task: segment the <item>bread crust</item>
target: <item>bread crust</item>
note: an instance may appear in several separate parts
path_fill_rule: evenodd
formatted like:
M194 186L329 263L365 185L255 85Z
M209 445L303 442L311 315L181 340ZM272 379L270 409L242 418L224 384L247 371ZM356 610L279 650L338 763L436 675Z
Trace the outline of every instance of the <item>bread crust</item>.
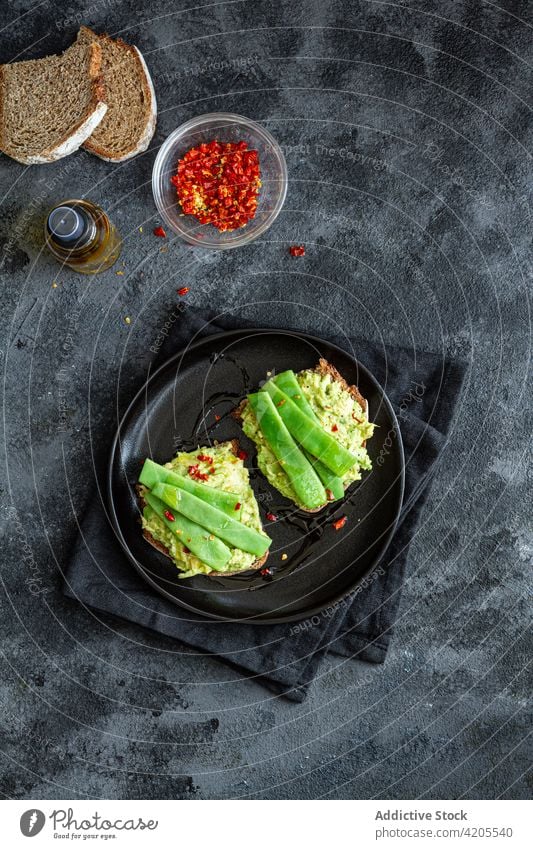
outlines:
M90 137L84 142L83 147L91 153L108 162L123 162L133 157L147 149L154 134L157 120L157 104L154 86L147 66L143 56L136 46L128 44L119 38L113 40L107 33L99 34L87 27L81 27L79 32L93 38L95 42L114 44L130 53L134 58L136 63L140 68L141 85L147 106L145 117L146 124L140 138L136 144L124 153L114 154L101 146L98 142L92 141Z
M327 374L334 380L358 402L362 408L368 418L368 401L361 394L357 386L348 384L345 379L335 367L323 358L320 358L318 363L312 371L321 374ZM243 399L237 407L233 410L232 415L237 421L241 422L244 409L247 404L247 400ZM327 502L316 508L307 508L297 503L298 508L305 512L312 513L318 513L331 502ZM351 484L346 484L344 488L345 492Z
M261 569L268 557L268 549L263 557L255 561L245 570L238 570L230 572L225 572L214 570L204 573L206 577L217 576L230 577L248 571ZM151 544L154 548L174 562L174 561L167 548L159 541L155 539L149 531L144 528L142 532L146 541ZM141 494L141 487L137 485L136 490L141 512L147 504ZM231 445L232 453L237 457L239 450L239 443L238 439L233 439L228 441Z
M43 164L52 162L64 157L76 151L94 131L103 118L107 110L107 105L105 101L105 87L100 73L102 57L102 52L99 44L90 44L89 49L89 62L88 71L92 89L91 97L83 115L77 123L61 139L54 147L39 154L23 156L19 151L9 147L3 136L4 118L3 99L3 92L5 85L4 70L5 66L0 66L0 147L4 153L22 164Z

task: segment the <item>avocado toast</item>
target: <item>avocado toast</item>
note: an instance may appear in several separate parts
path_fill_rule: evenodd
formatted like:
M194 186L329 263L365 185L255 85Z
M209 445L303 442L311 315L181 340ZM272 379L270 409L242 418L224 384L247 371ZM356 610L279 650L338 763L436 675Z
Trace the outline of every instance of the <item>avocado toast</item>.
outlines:
M373 435L374 425L368 421L368 404L356 386L348 384L339 372L323 358L317 366L297 373L287 371L273 377L262 386L260 391L251 395L240 405L235 414L240 421L244 432L256 445L258 466L272 486L302 509L311 512L322 509L327 503L341 499L346 489L354 482L361 479L362 471L371 469L371 461L366 449L366 442Z
M223 574L227 576L262 567L267 558L270 540L262 528L258 506L249 481L248 471L239 455L238 440L232 440L190 452L182 452L162 467L150 460L145 461L137 490L140 505L143 534L146 540L172 560L183 579L200 574L208 575Z

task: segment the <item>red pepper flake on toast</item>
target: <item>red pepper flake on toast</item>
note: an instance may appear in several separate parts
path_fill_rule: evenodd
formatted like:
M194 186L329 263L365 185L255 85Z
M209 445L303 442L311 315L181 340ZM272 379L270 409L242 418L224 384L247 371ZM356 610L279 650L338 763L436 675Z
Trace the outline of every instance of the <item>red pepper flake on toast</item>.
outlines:
M207 473L204 473L200 471L198 464L188 466L188 473L191 478L198 481L207 481L209 477Z

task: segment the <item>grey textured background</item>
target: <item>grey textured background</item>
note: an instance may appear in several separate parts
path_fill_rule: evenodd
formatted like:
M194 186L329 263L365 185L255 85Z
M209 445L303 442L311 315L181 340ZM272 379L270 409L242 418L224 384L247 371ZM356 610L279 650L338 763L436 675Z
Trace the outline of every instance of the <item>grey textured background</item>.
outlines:
M483 798L528 796L528 580L533 552L531 528L531 397L529 392L531 188L529 165L532 7L526 2L376 2L230 0L214 4L129 0L30 4L21 0L1 5L0 61L37 57L66 48L82 22L132 41L142 49L153 74L160 108L158 130L149 152L117 167L80 152L53 165L27 168L1 157L2 369L4 380L1 491L3 609L0 622L4 655L0 682L2 741L1 793L14 798L208 798L247 796L265 798ZM326 660L305 704L289 704L222 663L123 622L95 615L60 595L60 572L92 485L92 438L92 425L113 431L121 358L139 356L155 338L182 285L191 286L190 303L225 308L276 298L289 303L279 309L287 323L324 331L332 319L347 333L464 356L471 364L465 396L415 544L391 652L383 668L337 659ZM214 110L236 111L262 121L285 147L291 180L285 209L265 238L242 250L203 256L171 239L167 252L151 232L157 222L149 181L157 148L171 130L193 115ZM43 210L59 199L85 194L106 207L126 239L121 266L93 279L64 271L40 251ZM302 241L308 246L305 260L290 259L287 244ZM68 429L59 430L62 397Z

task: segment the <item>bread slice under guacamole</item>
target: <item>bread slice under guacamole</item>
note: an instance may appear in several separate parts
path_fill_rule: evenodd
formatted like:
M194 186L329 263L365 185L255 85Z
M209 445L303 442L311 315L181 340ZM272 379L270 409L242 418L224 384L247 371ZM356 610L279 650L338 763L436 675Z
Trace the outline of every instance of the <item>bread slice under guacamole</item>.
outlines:
M239 447L238 440L234 439L208 447L200 447L192 452L182 452L164 466L180 474L187 475L189 467L193 465L198 466L199 471L209 473L205 485L236 494L241 505L240 521L259 532L263 531L258 505L249 481L249 473L242 460L238 457ZM142 531L145 539L159 551L171 559L180 573L179 578L187 578L198 574L231 576L241 572L261 568L268 557L268 552L259 560L252 554L233 548L231 557L224 570L213 570L192 553L187 551L176 535L172 533L158 517L153 515L148 522L143 513L145 505L144 496L146 488L140 484L137 489L141 512ZM210 463L198 458L208 456L214 462ZM209 474L211 468L215 469L215 473Z
M355 385L350 385L334 367L324 359L320 359L316 367L295 374L304 395L325 430L331 432L335 428L334 435L338 442L356 457L356 464L342 477L345 491L353 482L361 479L361 472L372 469L372 464L366 448L366 443L373 435L374 426L368 419L368 403ZM263 436L251 407L245 399L235 412L235 416L239 419L244 432L256 445L258 466L271 485L305 512L314 512L324 508L325 504L311 510L300 503L286 474Z

